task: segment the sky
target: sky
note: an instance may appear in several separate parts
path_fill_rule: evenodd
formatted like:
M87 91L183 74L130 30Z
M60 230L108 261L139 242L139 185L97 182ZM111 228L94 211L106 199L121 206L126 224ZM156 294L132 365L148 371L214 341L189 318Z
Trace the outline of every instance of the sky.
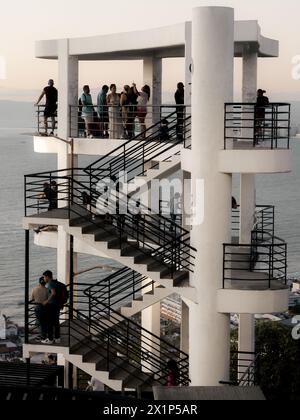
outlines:
M273 100L300 100L300 77L292 77L293 67L292 60L300 54L300 4L299 0L153 0L111 0L107 2L99 0L90 0L86 3L82 0L53 0L47 3L36 0L11 0L1 5L0 46L0 99L6 99L34 101L38 92L42 89L49 78L57 79L57 63L51 61L34 59L34 44L35 40L88 36L152 28L177 23L191 19L193 6L212 5L235 7L235 20L258 20L262 28L263 35L280 40L280 58L259 60L259 85L272 92ZM80 84L88 83L95 89L102 84L114 82L119 86L134 80L138 83L143 83L141 62L122 63L118 66L114 63L106 63L81 63L80 68ZM163 88L167 91L172 91L177 81L183 78L183 60L164 61ZM236 89L239 88L241 77L241 61L236 59ZM6 78L2 80L4 67L6 68Z

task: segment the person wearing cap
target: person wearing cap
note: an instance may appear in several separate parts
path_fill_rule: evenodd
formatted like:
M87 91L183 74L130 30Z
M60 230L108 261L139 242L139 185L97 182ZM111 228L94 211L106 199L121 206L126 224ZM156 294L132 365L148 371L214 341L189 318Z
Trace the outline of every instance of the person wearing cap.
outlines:
M177 114L177 136L178 138L183 137L183 129L185 110L184 104L185 102L185 95L184 84L180 81L177 85L177 89L175 93L176 110Z
M40 340L45 340L47 337L47 332L48 334L47 327L48 324L47 319L47 310L43 304L47 300L49 295L44 277L39 278L39 284L33 289L32 294L32 300L35 305L35 312L37 323L39 327L40 331Z
M258 145L259 139L263 140L264 134L265 120L266 112L266 108L269 104L269 98L263 95L267 92L266 91L261 89L258 89L257 94L257 100L255 108L255 134L254 145Z
M48 135L48 119L51 118L52 122L52 130L49 135L54 135L54 133L56 122L57 105L58 97L58 92L56 88L54 87L54 83L53 79L49 79L48 86L44 88L36 104L37 107L45 95L46 99L46 100L44 112L44 118L45 134Z

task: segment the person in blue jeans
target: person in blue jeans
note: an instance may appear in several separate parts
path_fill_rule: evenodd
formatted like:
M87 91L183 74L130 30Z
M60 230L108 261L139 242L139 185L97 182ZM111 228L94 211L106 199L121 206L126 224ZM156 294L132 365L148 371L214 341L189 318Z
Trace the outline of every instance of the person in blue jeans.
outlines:
M48 299L43 303L46 308L48 319L48 338L42 341L43 344L60 344L61 341L60 336L60 316L61 304L59 300L58 291L58 284L57 280L54 280L52 272L49 270L43 273L44 280L47 286L49 295Z

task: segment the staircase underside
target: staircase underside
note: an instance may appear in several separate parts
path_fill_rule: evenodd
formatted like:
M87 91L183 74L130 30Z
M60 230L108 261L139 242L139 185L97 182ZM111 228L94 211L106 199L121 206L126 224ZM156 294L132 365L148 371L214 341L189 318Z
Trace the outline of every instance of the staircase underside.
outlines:
M72 321L71 336L69 341L69 333L68 322L61 323L61 344L45 345L38 343L33 339L28 344L23 346L23 356L26 357L34 353L47 353L62 354L64 358L77 367L97 379L110 388L116 391L136 389L141 389L144 391L151 391L153 386L159 386L160 384L150 373L144 372L141 363L135 362L129 362L126 357L126 350L122 342L115 343L113 351L110 350L109 357L109 371L107 363L107 352L102 336L87 333L88 325L85 321L79 320Z

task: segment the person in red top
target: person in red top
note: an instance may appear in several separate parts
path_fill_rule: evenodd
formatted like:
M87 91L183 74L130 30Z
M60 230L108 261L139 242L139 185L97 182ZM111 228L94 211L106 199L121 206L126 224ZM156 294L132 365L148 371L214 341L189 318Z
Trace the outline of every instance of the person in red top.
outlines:
M179 371L177 363L173 360L170 360L167 365L168 367L167 383L167 387L174 387L178 386Z

